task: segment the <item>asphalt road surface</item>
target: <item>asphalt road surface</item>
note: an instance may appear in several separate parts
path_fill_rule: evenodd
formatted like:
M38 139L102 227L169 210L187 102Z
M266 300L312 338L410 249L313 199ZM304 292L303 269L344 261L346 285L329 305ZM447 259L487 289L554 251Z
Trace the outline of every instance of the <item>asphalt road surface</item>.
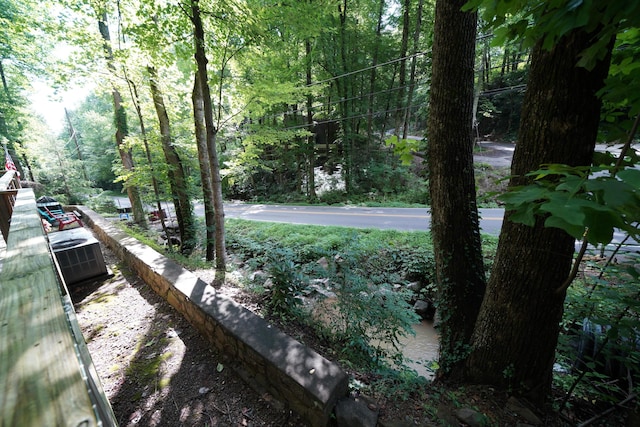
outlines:
M235 203L225 204L225 214L227 218L239 218L243 219L296 224L345 226L359 228L392 229L406 231L428 231L430 226L430 216L427 208L383 208L349 207L275 205L251 205ZM503 216L503 209L481 209L481 227L483 232L495 235L499 234ZM196 215L203 215L200 211L196 208Z
M392 229L404 231L428 231L430 226L430 216L427 208L379 208L357 207L306 206L250 204L231 202L225 204L225 217L230 218L236 218L259 221L298 224L353 227L358 228ZM499 236L504 213L504 209L479 209L481 232L495 236ZM630 240L624 245L623 252L640 253L640 243ZM625 238L625 234L616 231L613 240L608 249L612 249ZM195 203L194 212L197 216L204 217L204 208L202 203ZM121 207L130 206L128 199L124 198L116 198L116 204ZM172 204L163 202L163 207L168 211L170 216L174 216ZM579 248L578 241L575 249Z

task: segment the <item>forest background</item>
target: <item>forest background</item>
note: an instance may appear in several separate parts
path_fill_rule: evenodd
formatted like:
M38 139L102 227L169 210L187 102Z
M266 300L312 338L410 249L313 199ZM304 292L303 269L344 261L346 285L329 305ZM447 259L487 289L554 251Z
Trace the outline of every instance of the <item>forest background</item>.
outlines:
M460 35L449 42L470 46L447 75L432 70L435 53L445 48L435 42L436 3L419 1L391 2L299 2L292 4L261 2L61 2L0 0L2 23L0 134L26 179L64 203L96 203L102 190L127 190L136 223L145 228L147 219L141 206L169 199L176 205L183 255L191 254L203 239L207 259L224 271L226 250L221 198L277 202L393 202L429 204L437 211L430 168L423 160L440 141L424 136L430 119L434 127L434 89L450 83L464 89L462 122L460 145L444 154L452 158L474 150L474 138L518 139L518 146L527 146L527 134L518 131L531 65L547 59L547 78L536 76L537 94L561 88L564 76L580 68L596 81L594 70L603 70L599 90L595 82L583 105L568 91L554 97L574 101L580 107L560 114L585 118L566 125L601 123L599 138L624 145L620 162L606 156L593 163L610 179L590 175L593 157L577 156L578 149L595 145L597 125L592 133L568 133L528 116L528 123L550 129L537 146L542 154L554 145L576 148L549 158L568 159L563 162L533 156L525 173L537 170L538 183L512 181L513 186L532 184L506 201L518 212L513 219L534 231L513 240L509 254L544 235L547 243L561 243L562 249L548 256L562 260L552 280L541 273L550 268L531 252L507 264L509 271L535 271L511 287L514 293L527 284L530 301L519 301L517 332L522 342L537 328L546 355L528 364L523 346L514 344L501 362L487 366L468 351L483 335L473 313L464 336L445 340L442 376L471 377L485 366L490 374L482 379L526 395L541 403L551 381L551 365L565 301L575 239L584 236L585 243L604 245L615 227L637 236L638 177L632 166L637 157L632 150L640 90L636 92L638 31L626 8L638 8L632 1L600 7L581 1L524 4L520 2L480 2L482 19L472 21L472 45ZM75 111L66 111L66 131L53 135L29 109L28 95L32 79L44 79L59 89L89 81L94 91ZM451 309L443 324L454 324L467 278L445 277L449 255L440 244L442 236L435 238L437 282L457 285L440 289L442 307ZM625 291L601 315L618 319L609 339L617 339L621 325L634 332L638 313L630 295L638 290L624 285ZM190 200L202 197L206 203L206 238L198 237ZM466 249L465 259L473 259L475 242L465 245L462 232L444 236L453 244ZM531 314L551 305L555 308L546 327ZM544 51L568 55L572 62L566 65L544 56ZM637 269L613 280L618 287L638 278ZM535 111L544 111L548 100L531 97ZM482 290L486 282L484 269L473 272ZM571 44L575 33L590 35L587 41ZM472 189L454 190L478 202ZM479 309L484 291L478 297L465 298ZM472 69L473 73L459 80L456 71ZM539 168L546 163L566 163L566 167ZM593 303L581 301L586 311L591 313ZM460 228L475 235L472 224ZM506 320L494 318L492 329ZM497 341L489 352L505 346ZM582 160L571 165L572 153ZM453 168L443 176L457 177ZM472 165L461 161L462 171Z

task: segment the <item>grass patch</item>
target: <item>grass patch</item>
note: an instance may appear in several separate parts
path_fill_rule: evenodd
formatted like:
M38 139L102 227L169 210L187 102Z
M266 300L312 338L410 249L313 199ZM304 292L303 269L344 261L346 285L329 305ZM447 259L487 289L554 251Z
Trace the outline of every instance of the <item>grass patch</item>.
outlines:
M172 352L165 352L149 359L139 359L132 362L128 367L126 372L127 376L133 376L137 378L142 382L146 382L155 377L159 374L162 363L172 356Z

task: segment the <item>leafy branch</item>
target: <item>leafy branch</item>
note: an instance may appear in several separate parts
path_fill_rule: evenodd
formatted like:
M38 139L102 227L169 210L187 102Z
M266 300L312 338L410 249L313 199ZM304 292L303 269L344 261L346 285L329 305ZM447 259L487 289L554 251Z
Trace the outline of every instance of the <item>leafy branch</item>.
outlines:
M560 293L566 291L577 274L580 262L586 251L588 245L608 244L613 240L614 230L618 229L637 239L640 235L637 225L640 219L640 170L625 166L625 158L630 149L633 138L640 122L640 115L638 115L629 134L628 139L614 165L602 165L595 167L575 167L559 164L549 164L526 175L534 178L533 184L516 187L499 197L512 212L510 219L515 222L533 226L537 217L545 217L544 227L555 227L563 230L575 238L583 241L575 263L567 279L555 292Z

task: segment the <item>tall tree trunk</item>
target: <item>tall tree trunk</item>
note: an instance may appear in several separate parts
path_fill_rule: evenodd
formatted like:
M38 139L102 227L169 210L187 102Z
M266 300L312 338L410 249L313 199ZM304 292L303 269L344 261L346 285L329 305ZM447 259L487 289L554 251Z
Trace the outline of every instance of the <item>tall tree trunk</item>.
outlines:
M317 197L315 189L315 138L313 134L307 137L306 148L306 164L307 188L308 186L307 195L308 201L316 201ZM306 70L306 85L309 86L312 84L312 72L311 67L312 61L311 54L312 52L310 40L305 40ZM313 121L313 99L311 94L308 94L306 99L307 117L307 122L309 126L309 131L312 131Z
M367 154L369 154L369 148L374 141L373 132L374 97L376 82L376 72L378 63L379 53L382 37L381 38L385 5L386 1L384 0L379 0L377 16L377 23L374 43L369 81L369 92L367 106Z
M11 102L11 96L4 71L3 60L4 59L0 58L0 78L2 82L3 90L7 99L7 101ZM0 135L6 137L7 139L11 139L9 135L9 130L6 122L5 113L0 109Z
M571 267L575 240L562 230L544 227L542 217L531 227L509 221L511 213L507 211L503 224L496 256L482 307L473 336L471 353L467 361L467 374L470 381L494 384L517 394L524 395L541 405L550 390L555 350L565 295L554 292L567 278ZM524 100L518 140L514 154L510 187L528 184L532 178L524 175L546 163L561 163L574 166L589 165L592 161L598 127L601 103L596 94L601 87L608 72L609 57L598 63L592 71L576 67L579 54L592 43L592 35L575 29L559 41L551 51L543 50L540 42L534 49L528 85Z
M151 153L149 146L145 123L140 103L137 87L133 81L127 76L126 70L123 66L125 73L125 79L128 85L131 98L138 118L141 134L146 156L149 166L151 174L151 180L155 198L156 206L164 234L167 238L167 246L170 251L172 250L172 241L163 215L161 214L163 210L161 202L159 187L156 175L155 168Z
M467 0L437 0L434 32L430 110L428 124L428 157L430 173L431 215L431 225L435 256L438 293L438 308L441 320L440 367L437 378L455 380L462 377L465 356L485 289L485 280L476 201L471 133L476 25L476 13L460 12Z
M76 150L78 158L81 164L83 177L85 181L89 181L82 155L79 145L77 134L73 126L68 110L64 107L64 111L68 126L69 133L70 135L70 139L73 140Z
M339 108L342 118L342 123L343 173L346 194L351 194L353 190L353 119L351 118L352 92L351 76L349 76L349 65L347 50L347 30L346 26L347 16L347 0L343 0L339 8L339 16L340 22L339 33L340 67L342 76L336 80L336 85L339 95L342 99L339 104Z
M509 46L505 46L504 49L503 53L503 57L500 76L503 77L509 70L510 50Z
M208 81L207 68L208 61L206 57L204 31L198 0L192 0L191 5L192 16L191 17L194 28L195 50L195 57L197 65L197 70L202 92L209 159L211 169L212 187L214 191L214 204L216 233L215 240L216 264L217 276L214 280L214 285L221 285L226 267L226 260L224 214L221 181L216 146L217 129L213 120L213 109Z
M197 144L204 204L206 229L206 261L214 261L215 253L215 222L214 193L212 185L211 170L208 153L206 128L204 114L204 103L202 95L202 91L198 73L195 73L194 86L192 94L192 98L196 140Z
M4 70L3 61L4 60L0 58L0 78L2 82L3 89L7 98L8 102L12 102L12 98L9 89L6 77Z
M116 130L116 144L121 160L124 169L128 172L134 172L134 164L131 151L125 147L124 140L128 133L126 117L126 112L122 103L122 99L119 90L113 84L112 92ZM125 183L125 187L131 204L134 222L141 226L146 228L147 222L139 192L138 187L129 183ZM107 13L103 13L98 21L99 30L103 40L103 47L108 68L111 73L115 75L115 67L113 63L113 55L106 14Z
M127 148L124 143L124 139L128 134L128 128L126 120L126 113L122 103L122 99L119 91L114 86L112 90L112 94L116 127L116 136L115 134L116 143L123 167L127 172L134 172L134 165L131 150ZM147 223L138 187L129 183L125 183L125 187L132 207L132 211L135 223L145 228L147 227Z
M189 195L186 175L181 160L172 140L170 122L159 85L157 72L154 67L148 65L149 80L150 88L159 124L162 146L165 158L169 167L168 172L169 182L172 192L181 238L181 252L186 255L190 255L195 246L196 236L196 231L193 213L193 207Z
M404 121L406 102L406 69L409 34L411 0L404 0L403 5L403 14L402 35L400 53L400 58L398 78L398 90L396 100L395 123L395 127L394 134L399 138L403 138Z
M419 50L419 43L422 24L423 0L419 0L416 15L416 27L413 36L413 54L411 59L411 63L409 85L407 91L407 99L404 112L404 117L403 121L404 125L403 129L402 138L407 139L409 131L409 125L411 118L412 103L415 90L415 86L418 50Z

